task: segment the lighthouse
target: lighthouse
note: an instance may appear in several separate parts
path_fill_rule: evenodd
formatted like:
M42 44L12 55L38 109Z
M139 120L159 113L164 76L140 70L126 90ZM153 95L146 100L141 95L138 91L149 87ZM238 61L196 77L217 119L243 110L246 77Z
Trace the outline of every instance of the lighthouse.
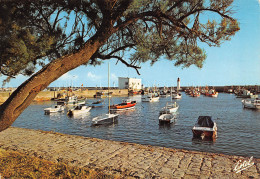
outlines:
M180 89L180 78L178 76L177 83L177 91L181 90Z

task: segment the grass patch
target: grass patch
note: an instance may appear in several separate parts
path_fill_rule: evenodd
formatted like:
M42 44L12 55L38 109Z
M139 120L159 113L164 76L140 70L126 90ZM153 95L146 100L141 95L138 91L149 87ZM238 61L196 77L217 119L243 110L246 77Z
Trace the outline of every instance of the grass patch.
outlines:
M0 149L0 176L6 178L62 178L118 178L121 176L106 174L102 171L95 170L84 167L83 168L71 166L69 166L63 163L56 163L35 157L31 157L17 152Z

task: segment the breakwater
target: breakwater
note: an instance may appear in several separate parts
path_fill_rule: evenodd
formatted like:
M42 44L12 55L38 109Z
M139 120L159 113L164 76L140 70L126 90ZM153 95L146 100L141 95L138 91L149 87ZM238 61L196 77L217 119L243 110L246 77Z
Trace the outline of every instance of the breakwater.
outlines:
M64 95L70 94L68 95L74 94L77 96L81 96L89 98L93 98L96 93L99 92L103 92L104 94L108 93L108 89L104 90L86 89L85 90L81 90L70 92L65 91L67 90L55 91L42 91L35 97L34 101L47 101L57 97L57 96L61 95L66 96ZM113 94L113 96L127 96L128 94L128 89L110 89L109 92ZM10 96L12 92L11 91L7 91L5 92L0 92L0 103L2 103Z
M0 147L4 149L14 150L23 153L56 162L62 161L70 165L80 166L86 166L93 169L98 168L106 172L119 173L125 176L129 176L141 178L192 178L259 178L260 164L260 159L254 158L252 159L244 157L218 154L166 148L162 147L150 146L131 143L111 141L85 137L35 130L11 127L0 133ZM250 164L246 169L240 167L243 162Z

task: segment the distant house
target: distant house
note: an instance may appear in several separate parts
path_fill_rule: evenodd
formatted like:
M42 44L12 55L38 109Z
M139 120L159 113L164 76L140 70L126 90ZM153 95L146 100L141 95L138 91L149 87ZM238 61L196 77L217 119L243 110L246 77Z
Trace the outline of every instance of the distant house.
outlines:
M118 88L121 89L129 89L138 90L142 89L142 86L141 79L121 77L119 77L118 80Z

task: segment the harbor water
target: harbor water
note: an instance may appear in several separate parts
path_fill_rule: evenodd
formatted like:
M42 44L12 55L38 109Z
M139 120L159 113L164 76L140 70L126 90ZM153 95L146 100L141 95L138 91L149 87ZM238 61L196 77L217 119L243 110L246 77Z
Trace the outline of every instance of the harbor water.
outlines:
M182 93L182 99L178 100L173 100L179 104L179 109L177 115L177 121L170 125L160 126L158 121L159 111L166 103L171 101L170 97L166 98L160 98L159 102L150 103L141 101L141 95L129 97L137 101L136 109L119 112L118 124L103 126L91 126L91 122L92 118L108 112L108 99L105 97L105 107L93 108L86 114L81 116L71 117L67 117L67 109L62 113L47 115L44 114L44 109L56 103L54 101L42 102L34 102L22 113L12 126L33 129L37 129L75 135L126 142L165 147L226 154L231 155L239 155L251 157L260 158L260 110L256 110L244 109L241 103L241 99L236 98L233 94L220 93L217 98L213 98L202 96L198 98L194 98ZM193 139L192 128L199 117L204 115L212 116L218 127L218 138L214 141L209 141L197 139ZM126 97L113 97L110 104L116 104L121 102ZM94 99L88 99L87 104L96 100Z

